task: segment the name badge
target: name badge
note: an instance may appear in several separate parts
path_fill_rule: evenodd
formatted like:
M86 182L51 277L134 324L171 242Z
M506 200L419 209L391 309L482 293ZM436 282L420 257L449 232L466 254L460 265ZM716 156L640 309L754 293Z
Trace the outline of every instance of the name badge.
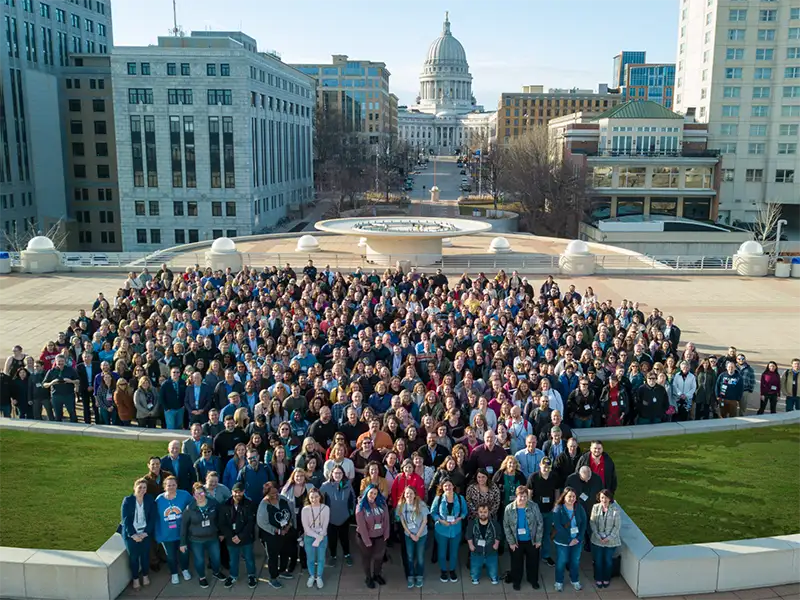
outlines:
M486 545L486 540L477 540L477 544L475 544L479 547L485 547Z
M169 524L168 527L170 529L176 529L177 527L177 525L173 523L174 524Z
M203 527L210 527L210 519L203 519L201 525Z
M374 530L381 530L382 528L382 523L375 523L374 526Z
M585 406L584 404L584 409L587 410L591 410L591 405L587 404Z
M550 498L548 497L542 497L541 500L542 503L548 503L550 502Z
M643 400L642 403L644 406L648 406L650 402L651 401L645 400Z
M577 527L572 527L570 530L571 535L577 535L579 532L579 528Z
M230 449L232 450L228 450L227 455L229 456L233 456L235 451L236 450Z
M525 528L518 528L517 533L518 531L518 535L526 535L527 531L527 529Z
M777 386L773 386L775 385L771 386L771 390L774 391L778 390L777 389Z
M488 466L487 465L486 470L488 474L492 474L494 471L493 467L492 466Z
M455 517L453 516L447 516L446 519L447 522L450 523L454 523L455 521Z
M588 498L588 497L585 493L581 493L583 494L580 494L580 498L582 501L586 501Z
M618 406L618 402L616 401L612 401L611 404L612 407L614 407Z
M236 531L237 527L237 523L234 522L232 525L232 530L235 531Z
M351 448L355 448L356 446L356 442L357 441L353 440L349 442L351 443L350 444Z

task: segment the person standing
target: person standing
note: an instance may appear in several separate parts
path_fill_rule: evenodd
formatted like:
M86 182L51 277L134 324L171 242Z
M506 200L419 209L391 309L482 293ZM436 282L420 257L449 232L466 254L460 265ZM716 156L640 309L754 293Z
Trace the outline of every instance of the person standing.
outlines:
M725 364L726 370L719 375L716 382L715 392L721 407L721 414L722 418L726 418L738 416L739 412L739 406L744 392L743 380L740 374L737 370L734 362L730 361Z
M478 585L482 568L486 566L487 573L493 585L499 584L500 580L498 576L499 566L498 552L501 541L501 524L490 517L490 507L487 502L483 501L478 504L476 515L468 523L466 529L466 538L470 552L470 558L469 562L472 585Z
M614 493L617 488L617 477L614 463L608 454L604 450L603 443L598 440L593 440L590 445L590 450L581 456L576 465L576 472L583 466L588 466L601 480L603 487L610 489Z
M365 583L369 589L375 589L376 584L385 586L386 582L381 573L386 545L390 532L389 509L386 500L381 496L377 487L369 486L357 506L355 515L356 523L356 530L361 547L361 553L365 575Z
M554 538L557 554L554 589L559 592L563 591L565 569L568 565L573 588L577 591L583 589L580 580L580 561L582 541L585 536L588 525L588 520L586 512L578 501L576 491L566 486L557 502L553 514Z
M777 401L781 391L781 379L778 370L777 363L770 360L761 376L760 387L760 396L761 394L760 405L757 414L764 414L767 404L769 404L771 414L775 414L777 410Z
M49 391L44 388L43 384L46 373L42 361L38 360L34 360L34 370L30 377L33 388L33 420L42 420L42 408L44 408L48 421L55 422L55 417Z
M121 532L129 558L131 572L132 586L134 590L140 589L140 575L142 585L146 586L150 584L149 576L151 543L155 535L157 517L156 503L153 498L147 494L147 482L139 478L134 484L132 494L124 498L121 507Z
M613 556L615 549L621 545L621 513L613 498L613 491L604 488L598 495L598 502L593 506L590 517L591 539L595 581L597 587L601 589L609 586L612 573Z
M414 486L407 486L404 490L396 510L398 519L404 533L404 549L407 559L407 588L423 587L424 577L424 556L427 537L427 524L429 513L428 505L419 497Z
M783 374L781 381L781 388L786 397L785 411L790 412L794 410L800 410L800 358L793 358L791 369L786 369Z
M504 535L511 552L511 574L513 589L518 592L521 588L523 568L533 589L539 589L539 555L543 534L543 519L537 504L529 499L529 489L523 485L516 487L515 499L505 507L503 521Z
M290 556L290 546L297 543L297 536L291 534L292 511L287 499L281 496L278 489L273 483L269 481L264 488L264 497L258 507L257 514L257 522L267 553L268 559L269 585L276 590L284 587L278 578L289 580L293 579L293 575L288 571Z
M89 424L92 422L92 415L94 415L95 423L99 423L99 414L97 405L94 402L94 382L96 377L100 372L100 363L94 361L92 353L84 352L82 355L82 362L77 366L78 380L79 378L78 394L82 402L84 423Z
M162 384L159 391L159 405L163 411L166 428L172 430L184 428L184 407L186 392L186 385L181 378L181 369L178 367L172 367L170 371L170 379Z
M55 420L61 422L63 418L63 412L65 408L71 423L77 423L77 418L75 406L75 385L79 383L78 374L73 368L66 366L64 355L60 355L55 358L53 368L46 373L42 386L49 390L54 411Z
M180 548L180 553L187 553L190 542L194 567L199 579L200 587L206 589L209 585L206 575L206 554L209 560L214 577L220 581L226 581L226 576L221 572L220 563L220 546L218 537L220 534L218 525L219 515L219 504L214 500L207 497L203 484L198 482L193 485L193 495L194 499L187 507L181 523Z
M754 403L759 394L759 390L756 390L755 374L753 369L746 360L746 356L742 353L738 353L736 359L736 367L742 379L742 395L739 404L739 411L738 416L746 416L748 406Z
M219 514L219 525L220 535L224 536L230 559L230 569L228 578L224 581L224 588L231 589L239 577L240 555L243 556L248 574L248 587L253 590L257 585L256 569L253 548L256 518L255 511L255 504L244 496L244 485L238 483L233 486L231 498L220 505Z
M323 579L323 573L328 540L327 535L328 526L330 521L330 508L322 502L322 496L319 490L315 486L307 493L306 504L302 509L300 515L303 531L303 543L306 553L309 576L306 587L311 588L316 585L317 589L322 589L324 584Z
M558 487L557 477L552 472L552 464L549 458L544 458L539 465L539 471L535 473L528 479L527 484L531 494L531 500L538 505L542 516L543 526L543 532L541 554L542 558L550 567L554 567L552 544L552 531L553 527L552 512L557 497Z
M189 581L191 577L188 567L189 559L188 554L179 551L182 520L187 507L192 500L192 495L183 490L178 489L177 480L174 476L170 475L165 477L163 484L164 492L156 497L156 505L158 517L156 525L156 541L163 545L171 575L171 583L176 586L179 582L179 568L181 569L184 580ZM153 460L157 461L160 467L160 460L154 456L150 463L151 473L153 469Z
M434 521L434 531L438 548L438 562L441 570L440 581L445 582L458 582L457 568L458 562L458 548L461 540L462 522L466 519L468 512L467 502L464 497L456 493L454 483L448 479L444 479L440 484L436 497L431 506L431 515Z
M168 454L161 458L161 463L162 467L176 477L180 489L190 492L197 479L195 469L189 456L180 452L181 445L179 440L172 440L168 446Z
M330 566L335 566L337 561L337 543L341 546L346 566L353 566L352 557L350 551L349 525L350 518L354 515L356 498L355 493L341 466L337 465L331 470L329 480L322 485L320 490L326 503L330 509L330 516L328 530L330 557Z
M137 390L134 393L134 402L136 409L136 416L139 427L150 428L155 428L159 410L157 399L150 380L145 374L139 378Z

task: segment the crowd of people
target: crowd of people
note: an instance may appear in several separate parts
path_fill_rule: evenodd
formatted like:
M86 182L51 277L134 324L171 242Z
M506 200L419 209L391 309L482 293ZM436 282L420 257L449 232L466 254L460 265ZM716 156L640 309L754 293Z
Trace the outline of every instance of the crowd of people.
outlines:
M691 342L681 345L681 329L656 307L646 316L634 300L600 300L589 286L581 295L572 284L564 291L551 276L537 289L518 273L459 278L400 271L339 273L309 264L299 274L289 266L226 272L195 267L175 274L164 264L156 273L131 274L112 300L101 295L35 357L16 345L0 377L0 407L6 417L77 420L79 408L85 423L191 430L188 438L171 442L165 457L154 457L122 507L122 532L129 549L134 587L148 584L149 569L167 561L173 584L190 579L189 555L201 586L208 586L205 566L229 588L236 583L243 557L250 587L257 585L253 544L265 545L270 585L277 588L299 568L308 568L308 587L323 587L323 568L341 559L351 567L350 527L354 525L367 587L385 584L382 572L388 546L399 545L409 588L423 586L427 546L443 581L458 581L459 548L467 546L471 580L477 584L484 570L493 584L505 579L519 590L524 576L537 589L541 561L555 568L556 589L562 590L567 569L575 589L581 588L578 565L582 548L593 553L596 587L609 585L614 549L619 546L620 513L613 500L617 485L616 467L598 440L582 452L572 430L738 416L751 408L776 412L778 398L786 397L786 410L798 410L799 359L783 372L771 361L758 380L745 355L732 346L724 356L700 356Z

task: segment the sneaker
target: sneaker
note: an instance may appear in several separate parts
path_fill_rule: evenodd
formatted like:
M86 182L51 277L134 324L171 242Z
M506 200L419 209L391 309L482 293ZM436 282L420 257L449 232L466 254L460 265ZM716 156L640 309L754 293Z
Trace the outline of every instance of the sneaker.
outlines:
M273 589L280 589L284 586L283 585L278 579L270 579L268 583Z
M306 584L308 588L313 588L315 584L316 579L314 576L310 576L307 581L307 584Z
M317 589L322 589L324 585L324 583L322 577L317 577L316 580L316 585Z
M554 583L554 590L558 592L563 592L563 583L556 583L558 582Z
M479 585L479 580L477 579L471 579L472 585Z
M179 584L179 578L178 574L175 574L171 575L171 582L174 586L175 585Z
M500 580L496 578L491 580L492 585L498 585L500 582Z
M199 579L199 583L200 587L205 589L209 587L209 585L208 580L204 577Z
M291 580L293 579L293 574L287 571L285 571L279 574L280 579Z
M512 586L514 591L520 591L521 589L521 585L519 584L513 584L513 586Z
M332 568L336 567L337 563L337 557L335 556L331 556L328 561L327 566Z
M553 559L549 557L546 559L545 560L546 564L550 567L554 567L555 565L555 563Z
M151 582L149 578L149 576L145 575L143 576L142 577L142 585L145 586L149 586Z
M226 581L227 577L220 571L216 571L218 572L213 573L213 575L217 580L222 581Z
M189 571L187 570L183 570L182 573L182 575L185 581L187 581L191 580L192 577Z
M443 582L449 582L449 576L447 572L443 571L442 570L440 577L440 581Z
M230 576L225 579L224 584L224 588L228 589L232 588L235 582L235 580Z
M537 590L540 589L540 585L538 582L534 582L531 584L533 589Z
M422 588L423 586L424 580L423 576L417 576L416 579L415 583L417 588Z
M251 574L248 578L248 588L253 589L257 587L258 582L256 577L252 575Z
M350 554L346 554L344 558L346 566L348 567L352 567L353 565L353 560L351 555Z
M449 581L452 582L458 582L458 577L456 571L450 571L449 574Z
M382 586L386 584L386 580L381 576L383 575L375 575L373 578L376 583Z
M138 591L141 589L141 585L139 579L136 579L132 580L132 588L134 591Z
M414 577L408 577L407 580L407 588L409 589L413 589L414 587Z
M370 577L365 577L365 582L366 586L370 589L374 589L376 588L376 584L374 580Z
M578 582L573 582L572 585L576 592L582 590L583 586Z

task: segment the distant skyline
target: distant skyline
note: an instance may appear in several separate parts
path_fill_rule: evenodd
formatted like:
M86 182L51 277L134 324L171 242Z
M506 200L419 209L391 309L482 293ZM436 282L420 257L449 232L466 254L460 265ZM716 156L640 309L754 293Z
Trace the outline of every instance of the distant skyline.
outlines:
M680 0L617 0L607 3L590 0L507 0L501 3L430 0L387 1L349 0L334 3L323 0L293 0L275 3L264 0L234 0L226 4L211 0L177 0L178 23L188 35L192 30L242 31L256 40L260 50L276 50L287 64L330 62L332 54L345 54L356 60L384 61L390 73L390 91L398 96L401 104L413 104L418 93L418 78L430 43L441 34L445 11L449 11L452 33L464 46L473 79L473 92L478 103L493 111L502 92L520 91L523 85L542 85L546 88L593 88L611 81L613 57L622 50L646 50L648 62L675 62ZM138 46L155 44L159 36L169 35L173 20L171 0L115 0L111 2L115 46Z

